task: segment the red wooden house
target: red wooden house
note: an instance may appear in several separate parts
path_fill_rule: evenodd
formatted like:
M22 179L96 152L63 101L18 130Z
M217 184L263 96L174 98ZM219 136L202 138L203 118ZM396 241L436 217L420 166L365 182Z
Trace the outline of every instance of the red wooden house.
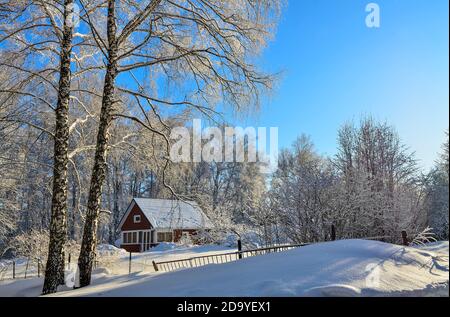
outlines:
M119 229L121 233L121 247L130 252L144 252L155 246L160 242L177 242L184 236L188 237L196 234L199 230L204 229L208 230L212 228L212 223L195 202L185 202L173 200L133 198L119 225Z

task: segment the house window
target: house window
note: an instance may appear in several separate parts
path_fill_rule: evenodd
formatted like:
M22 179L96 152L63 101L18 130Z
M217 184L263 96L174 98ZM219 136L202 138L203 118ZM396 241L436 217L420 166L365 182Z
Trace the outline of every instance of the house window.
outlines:
M140 223L141 221L141 216L139 215L134 215L134 219L133 217L134 221L134 223Z
M160 242L172 242L173 240L173 236L172 232L158 232L157 235L157 241Z
M123 235L123 244L128 244L135 243L136 241L136 232L124 232Z
M131 242L130 239L130 233L126 232L124 232L123 235L123 243L126 244L130 243Z

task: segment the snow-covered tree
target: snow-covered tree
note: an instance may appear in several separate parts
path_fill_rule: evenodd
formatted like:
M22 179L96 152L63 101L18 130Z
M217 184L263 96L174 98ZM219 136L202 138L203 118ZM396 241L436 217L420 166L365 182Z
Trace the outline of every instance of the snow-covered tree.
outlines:
M135 2L133 6L127 1L107 0L107 8L99 7L104 14L105 19L89 20L91 32L106 60L106 70L103 88L102 103L93 169L81 250L79 261L81 286L89 285L95 248L102 189L106 176L107 153L110 135L109 129L114 118L121 118L135 121L161 137L167 140L167 132L153 127L142 105L146 104L159 117L158 107L170 105L192 109L210 117L215 114L214 106L220 102L224 102L239 109L244 105L258 104L260 91L270 87L273 78L258 71L251 62L251 57L256 55L266 44L272 33L280 1L259 0L255 1L241 0L232 2L214 1L174 1L154 0L142 2ZM179 85L171 99L161 95L159 88L144 91L144 82L135 76L134 71L146 69L153 74L155 84L166 79ZM134 97L141 110L142 119L117 110L115 106L119 92ZM117 76L127 73L137 81L130 87L121 87L116 84ZM166 157L170 149L167 143ZM162 174L163 183L168 187Z
M442 153L436 163L436 165L426 178L426 184L427 200L426 200L428 211L428 226L432 228L433 231L439 239L448 239L449 233L449 169L448 171L449 158L448 131L447 134L447 140L443 146Z
M270 198L272 211L275 216L274 223L278 221L285 236L291 241L297 243L320 241L327 239L333 219L330 213L330 206L332 197L330 190L336 182L330 162L316 153L312 142L309 137L303 135L294 142L292 149L283 151L279 160L279 169L272 178L270 192Z

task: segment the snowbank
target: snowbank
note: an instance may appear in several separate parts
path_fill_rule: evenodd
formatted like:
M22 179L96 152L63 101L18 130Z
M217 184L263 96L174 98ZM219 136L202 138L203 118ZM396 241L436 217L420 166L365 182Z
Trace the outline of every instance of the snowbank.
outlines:
M162 242L163 243L159 243L157 246L150 249L149 252L160 252L164 251L173 250L179 248L180 248L180 246L174 243Z
M129 276L105 277L86 288L58 293L53 296L448 296L449 272L448 262L449 250L448 242L436 243L428 247L416 248L393 245L375 241L355 240L344 240L332 242L315 244L281 253L249 258L235 262L218 265L213 265L170 273L142 276L137 275Z
M242 233L240 238L243 244L243 248L246 249L253 249L265 247L263 239L258 232L254 231L247 231L246 233ZM219 241L220 245L225 245L225 246L237 248L238 241L239 237L234 233L228 233L221 241Z
M112 256L125 255L127 252L125 250L109 244L101 244L97 246L97 256L101 257L102 256Z

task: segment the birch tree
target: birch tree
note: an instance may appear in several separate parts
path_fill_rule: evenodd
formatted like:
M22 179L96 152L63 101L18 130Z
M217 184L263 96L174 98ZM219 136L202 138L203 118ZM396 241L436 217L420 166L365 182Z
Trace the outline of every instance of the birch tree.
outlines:
M145 116L141 102L145 103L158 117L158 106L190 107L208 116L214 114L213 106L219 102L226 102L240 109L243 104L257 103L260 90L269 88L272 79L256 70L249 60L265 45L271 34L279 5L278 1L259 0L255 1L243 0L233 2L213 1L178 1L160 0L146 1L142 4L108 0L107 4L105 33L91 21L91 30L104 54L107 61L102 103L94 164L91 181L87 212L79 261L81 286L89 285L96 243L96 231L98 224L102 187L106 174L106 159L109 136L108 130L114 117L130 119L142 125L166 140L168 136L162 131L154 129L148 119L140 120L133 116L113 111L118 92L133 96ZM146 91L132 71L147 69L159 76L153 83L160 83L162 79L178 82L178 93L173 94L178 100L159 97L158 89ZM137 91L126 87L116 87L116 79L119 73L127 73L137 81ZM163 173L163 183L167 186ZM166 153L170 144L167 142ZM180 92L187 93L183 96Z
M67 192L66 188L67 180L68 115L68 109L70 90L70 64L72 41L72 26L69 20L73 7L73 0L66 0L61 7L63 18L63 27L58 27L48 6L42 2L36 1L31 2L21 1L9 5L11 11L8 17L13 24L13 29L7 26L3 28L1 41L15 40L17 46L23 46L21 51L50 51L58 49L53 45L42 48L41 43L51 42L60 44L59 51L60 66L59 70L50 68L35 71L17 66L11 58L1 64L29 75L27 81L31 77L39 77L50 84L55 90L57 94L57 104L55 110L55 132L51 134L54 138L53 196L52 204L51 237L49 247L49 256L47 262L43 293L47 294L55 291L58 284L62 282L63 276L64 255L63 250L66 237L66 204ZM28 41L25 32L30 29L47 33L53 33L56 37L30 42ZM59 72L59 84L55 85L48 80L45 73L52 73ZM2 90L13 94L26 94L34 96L32 92L14 90L8 91ZM27 82L21 82L19 86L27 85ZM17 26L17 20L21 21ZM15 54L11 56L20 57ZM59 3L55 3L56 8Z
M77 72L81 68L83 56L81 52L90 47L89 38L85 38L80 34L81 39L74 44L74 19L78 18L74 0L64 0L48 2L40 0L26 1L19 0L2 2L2 12L7 12L0 31L0 43L8 56L0 62L1 66L16 73L11 84L0 91L7 101L17 97L36 103L44 104L52 111L49 115L54 121L54 125L49 129L19 117L12 118L11 121L26 124L49 135L54 140L53 153L53 181L49 248L43 292L45 294L56 292L58 284L63 283L64 271L64 246L66 241L67 225L67 186L69 155L69 137L72 127L80 122L77 118L71 125L69 115L69 105L71 101L72 63L75 59ZM80 76L90 68L85 68L76 74Z
M54 139L54 156L53 179L52 209L51 215L49 248L43 290L43 294L55 293L58 285L63 283L64 275L64 246L66 241L67 227L67 182L68 160L69 126L69 108L71 73L71 56L73 32L73 22L69 20L73 11L73 0L65 0L63 7L63 21L62 32L60 33L61 40L58 98L55 114L56 121ZM57 28L56 32L60 32L61 30Z

